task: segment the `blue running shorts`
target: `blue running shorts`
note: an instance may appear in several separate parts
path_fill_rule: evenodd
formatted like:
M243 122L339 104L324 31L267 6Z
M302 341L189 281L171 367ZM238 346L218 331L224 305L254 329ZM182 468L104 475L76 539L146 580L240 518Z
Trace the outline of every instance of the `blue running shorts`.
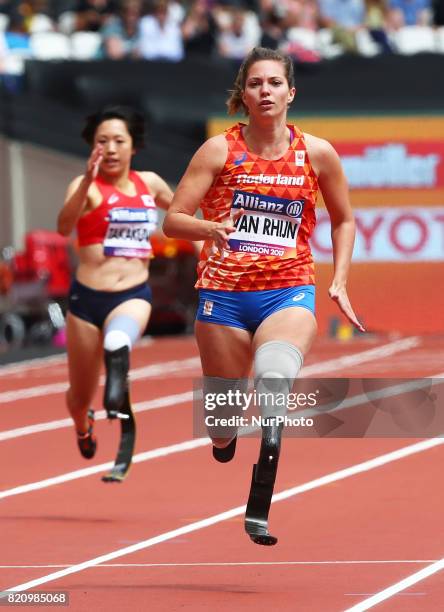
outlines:
M289 307L300 307L308 309L314 314L315 310L315 285L302 285L300 286L271 290L249 291L224 291L199 289L199 304L196 319L200 321L235 327L247 330L254 333L263 320L275 312Z

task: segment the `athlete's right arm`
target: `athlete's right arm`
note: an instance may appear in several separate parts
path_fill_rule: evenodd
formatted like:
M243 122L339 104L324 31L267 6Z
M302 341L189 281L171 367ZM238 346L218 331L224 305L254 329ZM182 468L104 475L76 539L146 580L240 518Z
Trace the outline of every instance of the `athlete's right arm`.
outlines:
M97 175L99 166L102 159L102 147L96 146L92 152L87 164L87 170L85 174L74 179L68 187L63 207L60 212L57 219L57 231L64 236L68 236L72 231L76 225L88 201L88 192L91 185Z
M235 230L234 226L231 220L221 223L199 219L194 216L202 200L212 185L216 176L224 167L227 155L227 143L223 134L209 139L200 147L193 157L175 192L174 198L165 218L163 230L167 236L192 240L214 240L217 247L225 247L228 241L229 234Z

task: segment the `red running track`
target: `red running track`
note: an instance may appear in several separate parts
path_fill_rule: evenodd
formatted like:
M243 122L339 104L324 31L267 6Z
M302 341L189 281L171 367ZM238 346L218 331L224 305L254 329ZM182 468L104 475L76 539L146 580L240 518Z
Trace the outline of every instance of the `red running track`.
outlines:
M235 459L228 465L215 464L208 444L192 439L191 379L200 375L196 346L191 338L156 340L134 350L132 396L138 411L138 438L136 452L139 458L124 484L102 484L100 465L113 459L117 442L116 426L98 420L99 451L93 462L84 462L77 453L72 427L67 424L63 400L67 364L62 359L0 370L0 400L2 404L0 517L3 525L0 564L0 591L47 577L31 590L68 590L71 610L213 610L261 610L333 612L345 611L424 568L432 567L430 576L388 595L376 608L398 612L424 612L443 609L444 593L442 574L431 565L444 556L444 546L439 538L444 497L440 489L444 449L440 443L385 463L364 464L359 472L352 467L419 442L411 439L285 439L275 490L278 495L270 514L270 531L280 538L277 546L269 548L253 545L243 530L243 511L259 443L257 439L240 439ZM323 377L420 377L442 373L443 338L400 338L368 338L340 344L330 340L318 340L305 364L311 376L324 367ZM50 423L54 429L29 434L24 427ZM104 555L103 562L83 569L78 565ZM51 580L50 575L71 568L72 573ZM124 552L126 548L140 544L140 550ZM59 475L59 484L44 481ZM101 389L94 404L100 409ZM289 491L287 499L278 499L283 491ZM208 526L201 521L213 517ZM164 406L155 407L160 397ZM371 609L372 602L360 609ZM218 514L232 510L226 517Z

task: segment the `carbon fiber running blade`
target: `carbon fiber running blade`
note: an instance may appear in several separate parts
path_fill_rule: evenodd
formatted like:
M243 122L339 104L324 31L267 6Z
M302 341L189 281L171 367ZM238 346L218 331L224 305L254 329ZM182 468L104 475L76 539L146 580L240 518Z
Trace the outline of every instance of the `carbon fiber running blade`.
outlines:
M257 481L257 466L256 463L253 467L252 479L249 497L246 510L245 521L245 529L248 534L254 543L268 546L275 545L278 539L270 534L268 530L268 518L274 486L274 479L270 479L267 483Z
M121 427L121 438L114 465L109 472L102 477L102 482L122 482L126 477L129 471L131 464L135 445L136 431L136 424L134 415L132 410L128 392L127 391L125 398L124 404L121 409L122 413L127 417L119 419Z

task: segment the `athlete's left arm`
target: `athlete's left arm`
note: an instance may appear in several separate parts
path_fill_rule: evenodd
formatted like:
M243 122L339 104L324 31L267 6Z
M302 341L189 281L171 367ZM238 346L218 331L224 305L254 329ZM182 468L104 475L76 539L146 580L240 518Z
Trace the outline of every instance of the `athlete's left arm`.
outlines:
M156 205L165 210L168 210L173 198L173 192L164 179L163 179L157 174L153 172L142 172L139 174L149 189L156 203Z
M331 221L331 232L333 249L334 275L329 291L329 295L337 304L346 317L361 331L366 331L355 315L347 294L346 286L354 244L355 234L355 223L349 197L348 184L338 155L332 145L323 139L315 139L313 156L315 160L319 186Z

